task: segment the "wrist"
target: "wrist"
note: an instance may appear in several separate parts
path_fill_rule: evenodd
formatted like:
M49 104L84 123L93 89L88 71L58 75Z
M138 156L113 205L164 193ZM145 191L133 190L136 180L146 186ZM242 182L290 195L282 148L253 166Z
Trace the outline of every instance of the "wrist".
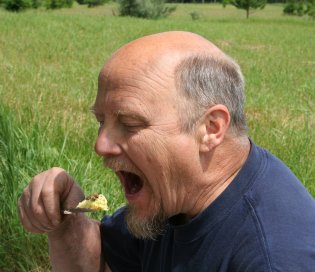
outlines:
M49 240L53 240L57 239L57 240L61 239L65 239L67 237L71 236L71 233L75 233L80 228L84 229L86 224L89 220L85 215L81 213L76 213L78 214L65 215L63 216L62 221L55 229L47 233L48 237Z

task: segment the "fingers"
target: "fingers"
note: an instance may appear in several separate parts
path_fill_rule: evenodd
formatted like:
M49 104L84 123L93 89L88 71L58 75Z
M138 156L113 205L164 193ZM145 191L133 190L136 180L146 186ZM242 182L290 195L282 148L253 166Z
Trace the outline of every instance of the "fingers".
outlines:
M18 202L18 207L20 220L23 225L24 225L25 229L31 232L39 233L43 233L47 230L45 226L41 224L41 222L37 220L33 213L31 209L31 201L30 203L31 197L30 189L28 186L24 191L21 197Z
M56 195L50 194L51 198L55 197L57 199L54 204L55 205L53 209L55 211L54 214L48 214L47 209L51 210L51 207L45 203L46 199L42 197L48 192L53 191L52 187L53 183L48 180L44 182L37 178L33 182L31 187L30 203L28 213L35 222L34 224L39 225L44 231L49 231L57 227L60 222L59 198L57 193Z
M24 191L18 203L20 221L24 225L25 229L31 232L38 233L50 232L53 228L53 226L46 214L42 200L37 196L38 192L32 190L29 185Z
M43 233L55 230L60 224L62 220L60 209L62 202L69 201L68 197L73 186L74 182L64 170L60 168L53 168L34 177L28 186L24 191L18 202L18 206L20 221L27 231L38 233ZM83 194L80 188L77 185L75 195Z
M61 201L59 192L55 192L54 188L49 187L49 188L46 187L42 189L41 194L40 196L44 207L45 213L46 215L53 227L57 227L60 224L61 220L61 212L60 201Z
M25 209L23 205L19 204L19 217L21 222L26 230L30 232L37 233L43 233L51 231L51 229L46 227L43 225L32 216L28 211L28 209Z
M37 227L32 224L30 219L25 210L27 210L28 203L27 196L29 195L28 191L29 191L27 187L18 201L18 212L20 220L26 230L32 232L37 233L41 233L41 232Z

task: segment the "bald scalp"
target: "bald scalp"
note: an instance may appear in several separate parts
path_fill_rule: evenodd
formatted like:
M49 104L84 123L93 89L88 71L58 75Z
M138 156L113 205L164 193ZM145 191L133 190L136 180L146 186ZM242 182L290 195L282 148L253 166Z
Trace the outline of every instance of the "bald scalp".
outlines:
M174 70L175 67L181 60L194 54L210 54L217 57L224 57L225 55L222 51L213 44L201 36L193 33L180 31L169 31L171 32L166 32L154 34L142 37L131 42L118 49L107 62L102 69L102 75L107 77L111 75L111 71L113 67L118 68L127 68L136 69L134 68L147 69L161 65L167 67L171 66Z
M171 31L145 36L130 42L116 51L103 67L99 77L99 85L106 86L106 90L113 90L122 83L123 84L125 79L159 78L159 85L171 92L173 88L178 98L178 110L182 124L183 130L188 132L193 130L194 125L206 109L216 104L223 104L227 107L231 116L231 126L234 135L243 135L247 132L245 119L243 111L244 95L244 83L243 76L239 67L233 60L212 43L206 39L194 33L179 31ZM165 82L173 82L173 84L166 87Z

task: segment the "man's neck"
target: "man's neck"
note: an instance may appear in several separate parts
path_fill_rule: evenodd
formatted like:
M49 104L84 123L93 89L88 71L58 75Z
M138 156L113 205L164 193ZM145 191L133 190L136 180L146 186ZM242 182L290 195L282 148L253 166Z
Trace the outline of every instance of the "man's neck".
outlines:
M207 159L203 161L203 168L202 179L196 189L194 203L188 213L189 217L194 217L206 208L230 185L244 164L250 152L250 140L246 137L239 139L232 138L226 139L224 143L217 147Z

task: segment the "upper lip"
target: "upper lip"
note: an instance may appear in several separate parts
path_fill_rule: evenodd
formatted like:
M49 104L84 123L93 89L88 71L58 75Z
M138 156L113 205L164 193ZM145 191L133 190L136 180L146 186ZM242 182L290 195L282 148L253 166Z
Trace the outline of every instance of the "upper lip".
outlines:
M126 188L127 183L126 183L128 176L128 174L132 174L138 176L143 184L145 179L144 177L138 169L137 167L120 159L112 158L114 159L110 159L104 160L104 162L105 166L109 168L119 177L120 181L125 188Z
M128 165L126 163L116 160L115 161L111 160L105 160L104 163L106 167L111 169L112 171L116 173L121 172L127 172L135 174L140 176L136 168L136 167Z

